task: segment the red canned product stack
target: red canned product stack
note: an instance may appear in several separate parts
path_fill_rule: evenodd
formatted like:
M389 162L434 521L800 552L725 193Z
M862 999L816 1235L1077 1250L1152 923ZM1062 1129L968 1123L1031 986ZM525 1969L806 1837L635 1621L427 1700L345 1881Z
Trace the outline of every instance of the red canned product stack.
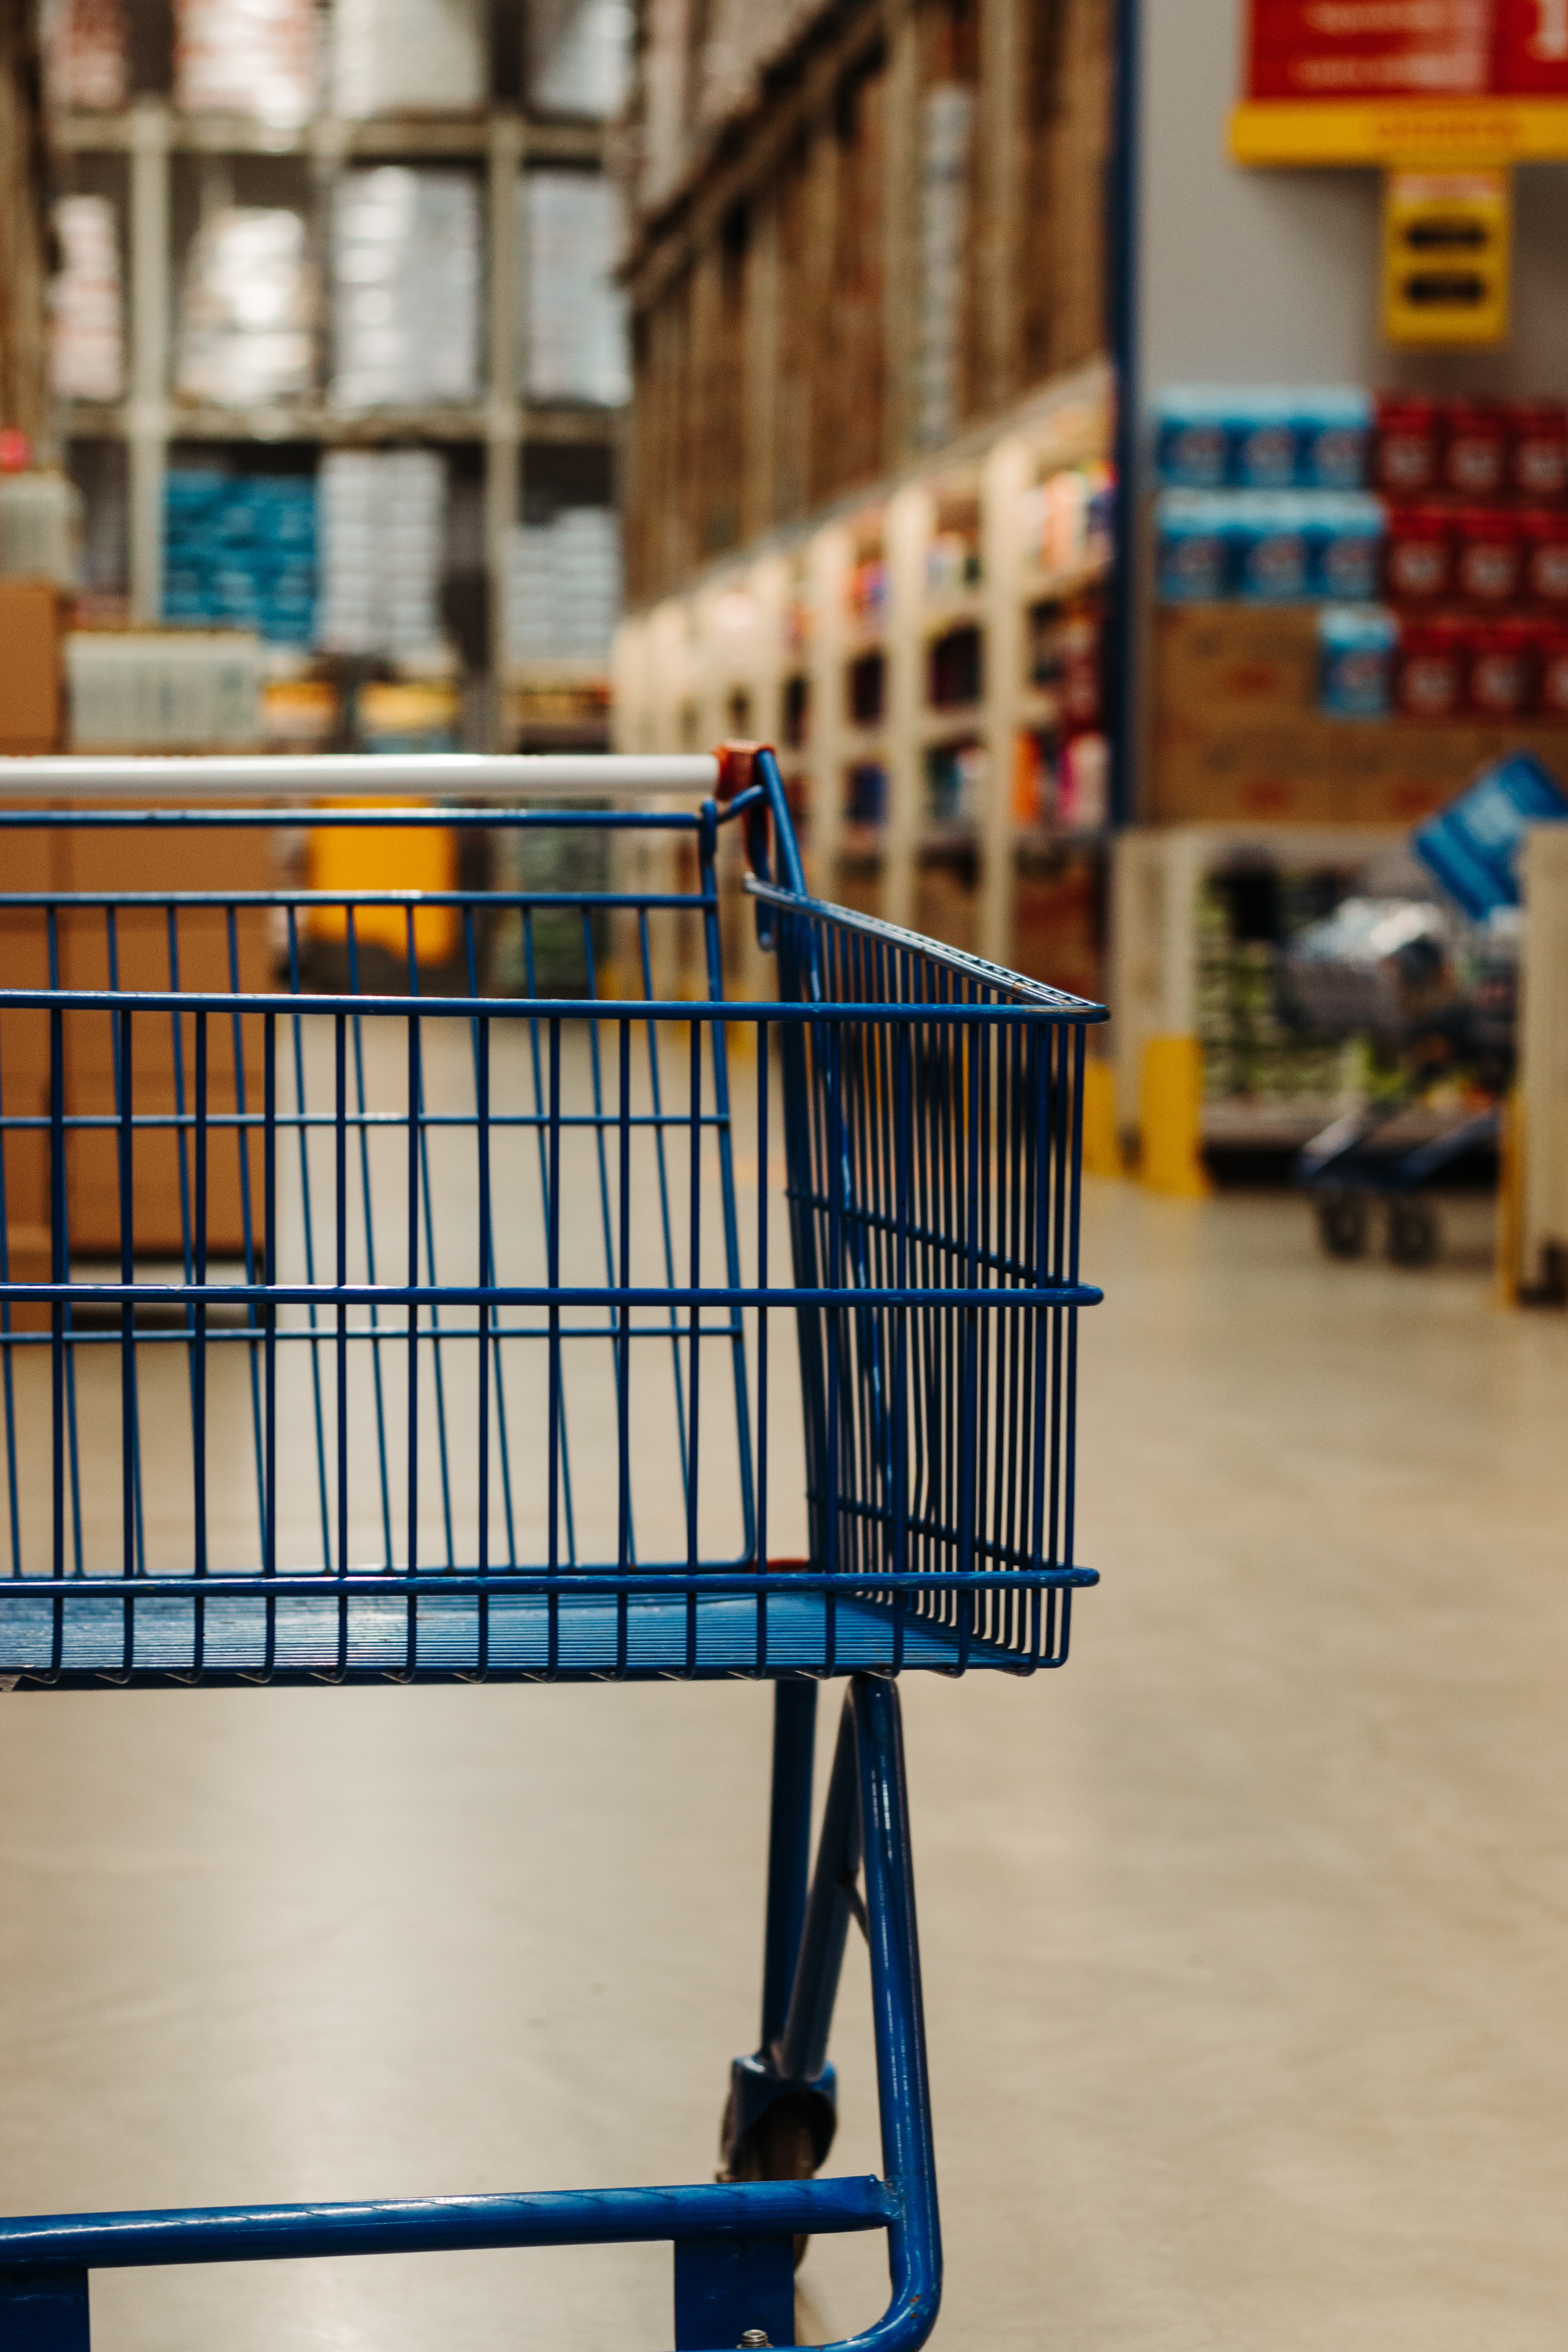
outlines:
M1546 397L1510 402L1468 396L1444 400L1395 393L1379 400L1373 464L1375 483L1387 503L1384 593L1401 619L1401 647L1395 666L1394 703L1402 716L1433 721L1466 716L1496 723L1532 714L1568 722L1568 402Z

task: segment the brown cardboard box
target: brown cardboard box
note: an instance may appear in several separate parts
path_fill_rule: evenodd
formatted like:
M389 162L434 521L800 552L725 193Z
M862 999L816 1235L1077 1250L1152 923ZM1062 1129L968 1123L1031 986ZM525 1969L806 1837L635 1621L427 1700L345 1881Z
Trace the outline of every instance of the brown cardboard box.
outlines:
M1516 749L1532 750L1555 774L1568 775L1568 729L1515 729L1335 719L1316 716L1268 725L1226 726L1173 718L1158 726L1152 749L1148 814L1154 823L1268 819L1283 822L1415 824L1465 788L1481 767Z
M1316 706L1317 613L1311 606L1260 606L1229 603L1159 608L1154 618L1154 705L1160 720L1180 718L1213 723L1277 721L1311 716Z
M63 640L61 601L58 590L49 583L0 578L0 755L38 755L59 749L63 727L62 651Z

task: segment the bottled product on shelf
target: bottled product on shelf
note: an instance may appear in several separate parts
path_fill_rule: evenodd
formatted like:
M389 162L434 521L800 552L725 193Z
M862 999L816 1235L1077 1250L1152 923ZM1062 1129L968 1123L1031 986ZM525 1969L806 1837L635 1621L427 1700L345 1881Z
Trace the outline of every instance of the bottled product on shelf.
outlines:
M479 108L486 97L488 83L484 26L477 0L333 0L331 19L334 95L338 112L356 120L394 112L463 111Z
M316 636L325 649L342 653L382 654L417 661L441 647L440 591L446 532L447 482L445 463L437 454L423 450L337 450L325 455L319 473L320 593Z
M238 635L77 632L67 636L65 649L71 746L77 750L166 751L242 748L260 739L261 648L255 638Z
M51 106L68 110L110 110L125 104L128 87L126 26L122 0L47 0L42 12L41 31L47 97Z
M509 546L508 658L514 664L562 662L607 664L611 639L620 614L622 566L618 515L607 508L563 509L548 524L517 526Z
M1023 522L1026 560L1047 574L1062 575L1105 567L1110 560L1114 518L1114 472L1101 460L1055 471L1024 494Z
M184 467L172 469L166 479L163 618L180 624L247 628L277 644L310 645L314 628L316 578L316 493L312 476L236 475L211 467Z
M116 210L110 198L100 194L77 193L58 198L52 212L60 265L49 289L51 385L58 398L109 402L120 400L124 389L124 346L121 271Z
M315 283L308 255L307 227L302 215L289 208L225 206L199 225L185 258L175 356L175 390L184 398L240 408L305 397L312 386Z
M524 263L526 387L532 398L572 400L615 407L628 399L630 388L626 303L614 273L623 231L616 188L602 173L541 169L528 173L518 187L520 259Z
M479 347L479 193L476 178L463 172L389 165L347 172L340 184L333 216L333 404L345 409L472 402L478 397Z
M313 0L175 0L174 101L181 111L216 111L246 116L279 128L295 128L308 120L314 107L316 81L316 19Z

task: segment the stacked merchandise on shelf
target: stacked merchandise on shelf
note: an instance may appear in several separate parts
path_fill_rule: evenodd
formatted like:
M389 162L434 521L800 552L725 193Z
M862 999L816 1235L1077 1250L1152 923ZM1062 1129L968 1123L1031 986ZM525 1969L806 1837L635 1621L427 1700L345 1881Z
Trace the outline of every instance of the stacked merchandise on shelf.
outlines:
M620 616L622 565L618 516L610 509L564 508L547 525L521 525L512 531L509 548L508 614L508 658L514 665L564 663L608 666L611 637Z
M187 255L181 299L174 374L176 393L185 399L237 407L298 399L310 394L313 379L316 292L303 215L290 209L226 206L211 213L196 230Z
M1108 569L1113 551L1115 479L1113 468L1102 460L1058 469L1025 492L1021 516L1025 562L1049 578L1066 578Z
M1166 602L1215 602L1233 597L1263 602L1370 601L1379 593L1384 522L1384 507L1365 491L1374 410L1370 394L1350 388L1232 390L1192 386L1165 394L1158 417L1157 464L1163 488L1157 507L1158 589Z
M108 196L76 193L56 200L53 217L60 265L50 287L50 375L53 391L60 399L112 402L121 398L124 388L124 346L121 258L115 208Z
M172 751L243 748L259 741L263 656L257 640L238 635L79 633L68 636L65 648L71 747L76 750Z
M1024 834L1094 836L1102 832L1109 812L1110 752L1103 715L1103 611L1098 578L1110 567L1114 523L1114 471L1101 460L1057 469L1025 493L1022 520L1024 562L1037 577L1039 591L1027 614L1026 660L1029 688L1044 700L1047 715L1017 739L1011 783L1014 824Z
M474 402L479 391L479 192L476 179L462 172L388 166L346 172L339 186L333 218L333 404L344 409Z
M413 665L442 658L440 597L446 530L447 482L445 464L437 453L420 450L373 451L338 450L324 457L319 477L321 588L317 641L328 651L389 656Z
M537 170L527 173L518 186L520 268L524 272L522 359L528 394L541 400L571 400L617 407L630 395L626 299L613 276L623 233L617 191L607 175L582 172Z
M530 49L529 74L531 100L540 109L598 120L612 121L621 113L628 93L635 19L628 0L535 0L528 14Z
M766 70L820 10L820 0L721 0L699 16L687 0L656 0L644 13L639 74L642 94L638 201L642 207L653 207L690 171L725 120L760 97Z
M964 257L974 95L966 84L948 83L934 87L926 94L921 118L920 226L915 402L917 438L923 446L936 446L950 438L956 428L962 404L962 359L964 310Z
M294 128L307 121L313 110L316 82L316 18L313 0L175 0L174 100L183 112L225 112L252 118L279 128Z
M79 573L82 502L75 485L63 474L42 469L0 475L0 577L48 583L63 591L75 588Z
M316 503L314 481L310 476L232 475L214 468L177 467L166 480L163 616L168 622L202 626L254 629L264 638L279 644L309 645L313 635L316 580Z
M358 120L395 112L462 111L479 108L489 91L484 23L477 0L334 0L331 17L335 100L339 114Z
M1166 394L1158 415L1157 571L1163 607L1156 620L1156 748L1149 814L1158 818L1274 818L1408 823L1437 805L1515 740L1560 761L1568 708L1568 405L1552 402L1436 401L1346 389L1244 392L1201 387Z
M1324 708L1351 714L1501 723L1535 715L1549 722L1568 721L1568 404L1561 401L1424 400L1402 395L1380 400L1373 467L1388 512L1384 590L1388 610L1353 635L1353 616L1326 617L1320 688Z
M41 28L47 95L50 106L67 110L110 110L125 105L128 87L126 26L122 0L45 0Z
M1196 1024L1203 1052L1205 1097L1211 1103L1241 1100L1258 1105L1310 1104L1309 1121L1356 1093L1361 1074L1356 1044L1318 1034L1286 1018L1282 974L1290 942L1321 919L1343 890L1342 877L1250 866L1239 871L1209 873L1204 878L1196 904Z

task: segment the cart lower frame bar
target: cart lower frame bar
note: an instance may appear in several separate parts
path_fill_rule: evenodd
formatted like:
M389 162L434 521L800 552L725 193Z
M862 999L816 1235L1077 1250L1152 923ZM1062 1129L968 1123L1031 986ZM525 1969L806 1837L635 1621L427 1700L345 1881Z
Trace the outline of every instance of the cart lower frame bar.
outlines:
M794 2242L799 2234L887 2231L891 2297L882 2320L832 2352L918 2352L936 2321L941 2283L940 2241L899 1697L891 1679L858 1675L849 1687L809 1902L798 1899L806 1853L799 1825L810 1808L812 1686L781 1685L775 1760L764 2036L777 2006L784 1948L794 1943L793 1988L776 2042L742 2066L760 2083L751 2114L804 2087L791 2067L808 2065L816 2095L832 2099L825 2056L849 1912L862 1917L869 1948L884 2175L459 2198L163 2210L0 2220L0 2352L90 2352L89 2275L96 2269L662 2241L674 2246L676 2352L725 2352L759 2327L773 2346L794 2345ZM864 1904L854 1888L855 1863L864 1867Z

